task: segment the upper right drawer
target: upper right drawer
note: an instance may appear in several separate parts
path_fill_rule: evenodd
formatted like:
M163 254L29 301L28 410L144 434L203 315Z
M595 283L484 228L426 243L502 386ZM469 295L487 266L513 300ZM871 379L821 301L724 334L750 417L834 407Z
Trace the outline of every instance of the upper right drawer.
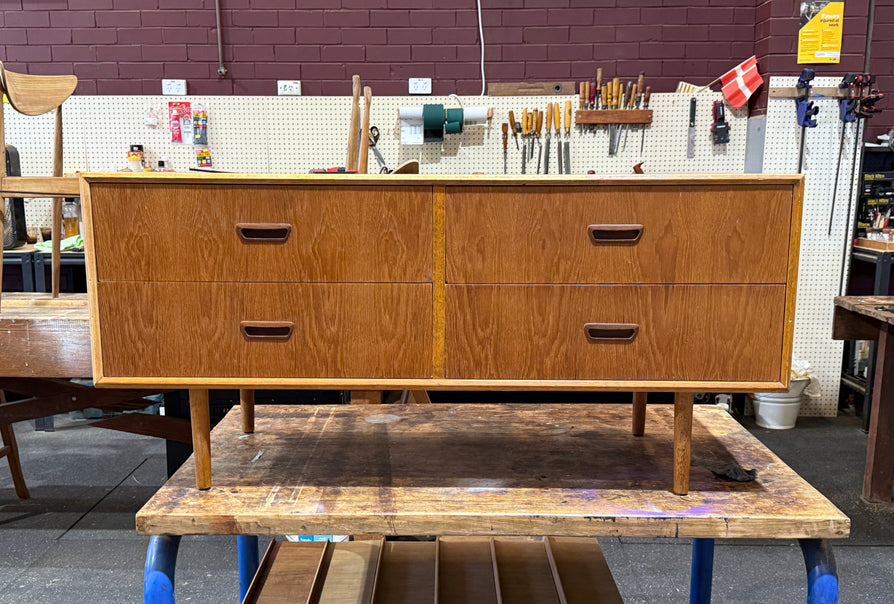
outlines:
M447 187L446 197L446 254L447 280L451 283L593 283L598 284L671 283L786 283L793 196L792 185L744 185L641 186L637 185L578 187L542 186Z

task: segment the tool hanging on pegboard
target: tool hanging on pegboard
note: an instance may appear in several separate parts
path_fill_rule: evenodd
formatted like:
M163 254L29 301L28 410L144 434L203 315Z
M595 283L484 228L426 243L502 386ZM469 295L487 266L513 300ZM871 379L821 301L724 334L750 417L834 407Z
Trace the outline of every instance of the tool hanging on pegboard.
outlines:
M801 137L797 173L801 173L803 168L803 164L806 142L806 132L808 128L814 128L818 125L815 116L819 113L819 108L815 106L814 102L809 100L812 86L810 82L815 78L815 72L811 69L804 69L801 74L797 83L798 97L795 99L797 120L801 130Z
M697 102L695 97L690 98L687 146L687 158L691 159L695 157L696 145L696 114Z
M857 122L857 117L856 112L858 107L859 101L856 95L856 76L852 73L847 73L837 87L842 90L847 89L848 93L847 97L839 99L839 116L841 123L841 133L837 164L833 188L833 195L829 220L827 236L831 236L832 227L836 204L840 169L845 144L847 128L847 124ZM853 136L858 137L858 132L855 132ZM853 187L853 181L849 185Z
M713 124L711 128L713 144L716 145L726 144L730 142L730 128L725 118L725 109L723 101L718 100L713 102Z

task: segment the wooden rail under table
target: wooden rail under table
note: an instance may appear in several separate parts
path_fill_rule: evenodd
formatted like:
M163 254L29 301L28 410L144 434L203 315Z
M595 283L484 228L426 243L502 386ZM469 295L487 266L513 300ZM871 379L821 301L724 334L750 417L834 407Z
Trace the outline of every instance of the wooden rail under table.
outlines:
M208 490L196 490L194 464L185 463L135 516L138 533L152 535L147 558L145 591L172 597L174 568L181 534L239 534L240 584L244 595L258 568L256 535L315 534L443 535L469 539L478 535L476 552L450 565L444 543L390 544L348 543L343 554L354 554L349 565L337 563L340 546L293 544L264 559L247 601L303 601L298 593L362 587L362 602L434 602L456 583L438 583L461 565L468 580L473 566L488 592L525 583L502 579L517 566L506 558L507 548L521 548L542 580L541 596L505 601L554 602L556 593L577 591L607 568L593 540L590 554L578 556L577 586L568 583L555 541L599 536L694 537L692 602L710 602L713 538L799 538L808 570L808 603L837 601L837 574L828 540L849 535L850 520L719 407L696 405L693 416L693 464L689 494L679 497L665 487L672 460L665 452L673 446L674 422L672 406L650 406L643 437L631 438L627 405L418 405L262 406L255 409L256 432L244 435L241 414L235 407L212 432L210 445L216 481ZM758 471L755 481L739 482L715 475L724 466L737 466ZM518 537L552 536L527 545ZM411 556L395 566L389 555Z

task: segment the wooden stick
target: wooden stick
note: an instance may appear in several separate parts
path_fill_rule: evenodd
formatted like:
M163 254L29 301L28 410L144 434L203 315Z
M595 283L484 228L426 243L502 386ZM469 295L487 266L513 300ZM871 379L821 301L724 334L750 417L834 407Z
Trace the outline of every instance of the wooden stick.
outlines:
M62 198L54 197L52 204L52 257L51 261L52 271L52 298L58 298L60 291L61 261L62 217ZM55 135L53 157L53 177L61 177L63 172L62 161L62 105L56 107L55 122Z
M10 469L15 491L18 497L22 499L28 499L30 495L25 483L20 461L17 444L15 437L14 430L11 424L0 424L0 441L4 445L0 450L5 452ZM6 404L5 392L0 389L0 405ZM0 459L5 455L0 452Z
M633 428L632 432L634 436L640 436L644 435L646 415L647 396L647 392L633 392Z
M358 137L359 115L359 99L361 91L360 76L355 74L352 78L352 93L353 97L351 109L351 115L348 142L346 165L346 170L356 170L358 162Z
M251 389L239 389L242 427L244 433L254 433L254 427L255 391Z
M364 105L363 124L361 133L360 144L359 173L364 174L368 172L369 133L370 123L370 111L372 95L371 87L363 87L364 101Z
M691 443L693 412L693 393L676 392L674 406L674 477L673 492L679 495L687 495L689 488L689 482L691 458Z
M196 488L204 490L211 488L210 422L209 393L208 389L189 389L189 396L191 421L196 477Z
M4 104L2 100L4 92L2 86L0 86L0 146L2 146L2 160L0 160L0 188L6 176L5 145L5 133L4 110ZM0 213L0 232L5 232L5 198L0 194L0 205L2 205ZM2 298L3 255L4 252L2 243L0 243L0 298Z
M891 396L894 389L894 334L888 324L883 324L879 334L876 353L876 363L872 396L871 418L869 429L862 495L865 501L880 503L890 503L892 499L892 485L894 485L894 465L890 456L894 448L894 410L884 399Z

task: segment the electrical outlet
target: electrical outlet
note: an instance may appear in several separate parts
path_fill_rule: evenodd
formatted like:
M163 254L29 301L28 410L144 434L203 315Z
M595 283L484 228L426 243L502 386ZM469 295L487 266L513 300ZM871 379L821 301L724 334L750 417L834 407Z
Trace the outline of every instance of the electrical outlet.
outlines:
M301 95L301 82L296 80L295 81L287 80L277 80L277 94L280 95L294 96Z
M432 92L432 78L409 78L409 94L424 95L430 95Z
M186 80L180 79L162 79L162 95L187 95L187 89Z

